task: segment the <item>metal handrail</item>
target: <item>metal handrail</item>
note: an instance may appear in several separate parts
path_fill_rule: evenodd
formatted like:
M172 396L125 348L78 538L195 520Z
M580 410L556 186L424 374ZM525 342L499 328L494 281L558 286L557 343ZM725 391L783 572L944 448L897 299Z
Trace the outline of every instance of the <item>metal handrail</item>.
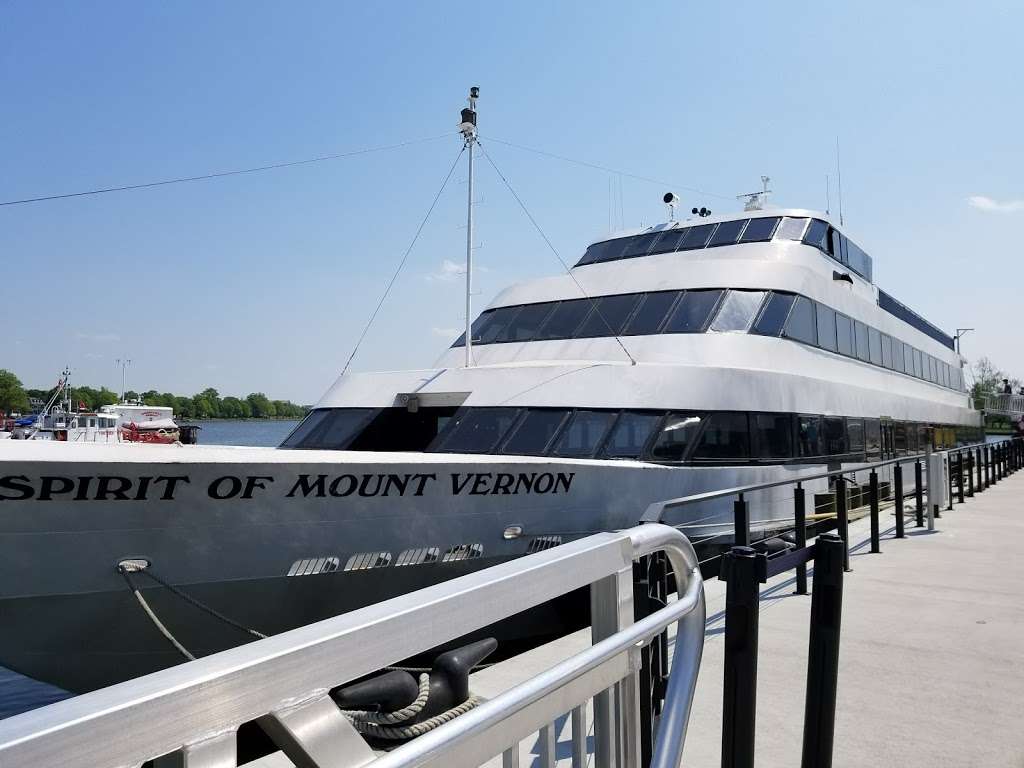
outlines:
M173 752L183 753L186 767L235 765L235 731L243 723L258 719L292 761L305 766L463 764L455 757L487 753L490 758L563 713L568 700L576 707L612 685L637 678L639 645L677 621L676 649L656 749L658 767L679 764L702 650L705 612L703 586L694 550L683 534L668 526L646 525L620 532L598 534L467 575L343 615L0 721L0 764L7 768L53 765L75 768L133 765ZM596 591L613 604L598 607L629 620L589 649L377 760L328 696L330 689L425 651L581 587L611 579L627 579L615 589ZM678 577L679 600L632 625L632 589L620 586L631 581L633 558L663 549ZM618 722L620 744L637 739L636 712L623 704L616 717L594 722L596 730Z
M1012 416L1020 417L1024 415L1024 395L1020 394L1002 393L982 393L981 398L983 402L983 410L987 413L991 413L999 415Z
M662 522L665 511L701 502L740 495L773 488L792 485L809 481L846 475L853 471L857 472L874 470L882 467L900 465L924 460L928 453L920 453L864 464L853 469L848 468L796 476L780 480L734 487L685 496L652 503L640 518L641 522ZM947 449L943 449L943 453L970 449L976 447L1002 445L1018 438L1010 438L993 443L979 443Z

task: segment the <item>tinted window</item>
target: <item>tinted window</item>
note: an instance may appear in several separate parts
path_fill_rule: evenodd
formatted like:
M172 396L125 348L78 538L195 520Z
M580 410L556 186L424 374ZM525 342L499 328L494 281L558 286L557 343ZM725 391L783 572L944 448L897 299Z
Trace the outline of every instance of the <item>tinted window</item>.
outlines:
M656 251L658 243L662 237L662 233L659 232L650 234L640 235L625 239L620 258L630 258L648 255Z
M929 380L934 383L938 382L937 360L930 356L928 356L929 370Z
M923 359L921 350L913 349L914 367L914 375L918 378L924 378L923 369Z
M897 455L905 455L907 452L907 425L902 422L895 422L893 425L893 438L894 448Z
M751 414L750 419L750 425L753 438L754 457L763 459L786 458L794 456L793 443L793 427L791 415L785 414Z
M818 339L818 344L823 348L832 351L837 351L836 318L836 314L834 310L822 304L816 304Z
M708 243L708 247L734 244L737 240L747 220L735 220L731 221L721 222Z
M836 455L848 453L845 428L845 420L841 417L826 417L823 419L825 448L828 455Z
M492 451L514 422L519 413L519 409L509 408L472 408L457 414L450 422L444 434L439 436L439 446L433 450L448 452L473 453L487 453Z
M881 334L882 365L890 370L894 367L893 356L893 342L891 337L885 334Z
M626 411L620 416L602 450L602 455L612 458L636 458L640 457L649 437L661 418L661 414L630 412Z
M876 365L882 365L882 345L880 332L873 327L869 327L869 348L870 362Z
M705 329L712 312L724 292L720 290L708 290L706 291L686 291L664 329L664 333L699 333Z
M867 455L868 459L878 459L881 455L881 429L879 420L875 419L869 419L865 421L865 439Z
M688 228L685 236L679 246L678 250L689 250L693 249L704 248L707 244L712 232L717 225L711 224L706 224Z
M536 337L545 320L555 307L558 302L524 305L520 312L511 319L495 341L527 341Z
M628 324L625 333L629 335L640 335L657 333L668 312L681 292L675 291L665 291L663 292L650 293L643 297L641 305Z
M905 372L904 348L904 344L897 339L893 339L893 369L900 372Z
M771 239L778 224L780 219L777 217L768 217L764 218L752 218L740 238L740 242L756 242L767 241Z
M826 236L829 230L829 226L824 222L820 220L815 219L811 221L803 238L803 242L823 250L827 250L825 243Z
M367 423L375 409L343 408L345 409L314 409L292 432L281 444L281 448L306 449L344 449Z
M749 457L749 437L747 413L717 413L712 416L702 432L693 454L693 459L744 459Z
M785 217L782 221L776 233L776 239L801 240L807 227L808 219L804 218L797 218Z
M554 453L561 456L584 458L593 456L615 418L615 413L596 411L576 411L556 442Z
M853 322L849 317L837 313L837 335L838 351L842 354L851 357L855 356L853 330Z
M568 415L568 411L555 409L531 409L521 421L504 444L501 450L502 454L536 455L543 455L549 444Z
M588 247L584 255L575 266L579 266L600 261L608 260L610 252L616 251L620 249L619 241L612 240L596 243Z
M908 423L906 426L907 438L907 450L911 453L916 453L919 449L919 439L918 425Z
M800 457L814 457L822 455L821 436L821 416L797 416L797 440Z
M703 421L702 417L698 414L682 412L673 412L667 417L660 430L652 449L652 457L659 460L668 461L680 461L684 459L688 448L699 431Z
M864 421L859 419L847 419L847 430L848 448L850 453L863 453L865 448Z
M914 350L909 343L903 343L905 363L904 368L905 372L910 375L915 375L914 362Z
M597 300L595 309L589 316L576 334L579 338L610 336L618 335L642 296L641 294L627 294L623 295L606 296Z
M855 342L856 356L860 359L866 361L870 360L869 344L868 335L868 330L865 324L854 320Z
M848 240L847 243L847 255L849 266L856 272L871 281L872 274L871 259L867 254L853 242Z
M561 302L541 329L536 338L541 339L558 339L571 338L591 309L592 299L577 299Z
M677 228L665 231L653 250L654 253L667 253L676 251L688 232L688 228Z
M491 315L493 314L494 310L487 310L478 317L474 322L471 328L472 337L476 343L479 340L482 329L489 321ZM452 346L457 347L464 346L465 342L465 332L463 332Z
M800 341L810 344L816 344L817 340L814 303L805 297L798 297L794 303L786 325L785 336Z
M795 298L792 294L788 294L773 292L766 303L753 327L752 332L763 335L777 336L781 333Z
M474 343L487 344L494 342L502 333L508 325L521 310L520 306L498 308L489 314L488 320L481 329L479 338L474 337Z
M727 295L717 312L715 318L710 327L711 331L747 331L751 324L764 299L765 293L757 291L747 291L731 290Z

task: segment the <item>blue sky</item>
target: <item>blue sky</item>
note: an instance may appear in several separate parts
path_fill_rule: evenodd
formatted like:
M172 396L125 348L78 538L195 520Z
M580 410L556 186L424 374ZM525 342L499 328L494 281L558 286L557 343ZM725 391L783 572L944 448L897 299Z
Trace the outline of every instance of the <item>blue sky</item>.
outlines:
M256 174L0 209L0 251L7 287L0 308L0 367L12 368L28 386L49 386L66 363L83 384L120 386L115 357L131 357L130 387L189 394L211 385L228 395L261 390L272 396L312 403L335 378L459 148L454 129L469 84L481 86L480 129L490 152L567 261L609 229L609 185L622 192L612 218L628 227L663 220L662 194L672 187L685 201L723 211L739 208L734 195L758 188L760 174L770 175L777 205L824 208L826 173L835 181L835 140L841 141L844 209L848 231L874 258L877 283L944 329L973 325L963 350L1022 375L1020 230L1024 225L1024 116L1018 52L1024 9L1020 2L786 3L482 3L0 2L0 201L268 164L452 133L450 137L389 151ZM456 174L355 361L353 370L426 367L450 342L463 320L461 284L449 265L464 258L465 167ZM510 281L559 272L560 267L485 162L478 172L479 309ZM672 182L668 187L568 164L487 141L488 136Z

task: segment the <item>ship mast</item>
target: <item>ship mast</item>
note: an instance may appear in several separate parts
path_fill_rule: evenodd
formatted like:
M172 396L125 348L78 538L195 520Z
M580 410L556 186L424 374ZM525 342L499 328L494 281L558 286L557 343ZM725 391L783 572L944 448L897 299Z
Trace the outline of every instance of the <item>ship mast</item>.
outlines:
M470 89L468 101L469 106L461 111L461 122L459 129L465 141L465 146L468 150L468 183L466 261L465 302L465 367L472 367L472 260L473 238L474 158L474 146L476 142L477 130L476 102L479 95L479 88L475 86Z

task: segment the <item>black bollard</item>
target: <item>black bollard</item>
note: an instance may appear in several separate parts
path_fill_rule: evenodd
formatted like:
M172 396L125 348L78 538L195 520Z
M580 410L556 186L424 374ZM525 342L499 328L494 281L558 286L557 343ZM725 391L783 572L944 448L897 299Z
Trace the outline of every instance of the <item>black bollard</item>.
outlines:
M977 480L977 492L982 492L985 488L983 480L983 464L981 447L975 449L976 458Z
M869 477L869 493L870 515L871 539L871 553L880 553L879 494L878 479L876 471L872 470Z
M748 507L746 502L742 493L740 493L734 503L734 544L737 546L749 546L750 538Z
M753 549L741 546L732 548L723 558L721 576L727 583L725 619L723 710L721 768L754 768L754 756L759 598L757 555Z
M922 467L920 460L915 460L915 490L916 512L916 527L924 527L924 513L923 490Z
M801 483L797 483L794 492L795 545L797 550L802 550L807 544L805 493ZM796 567L796 594L807 595L807 567L804 562Z
M898 463L894 465L893 475L894 493L894 499L896 518L896 538L899 539L905 538L904 519L904 509L903 511L904 500L902 470L902 465Z
M837 531L844 544L845 551L844 558L844 569L850 572L849 555L848 508L847 488L845 478L841 475L836 478L835 493L837 516Z
M958 452L957 457L956 469L957 475L957 485L958 503L962 505L965 500L964 456L962 452Z
M831 768L833 753L843 588L842 543L833 534L825 534L818 537L815 548L807 679L802 757L801 768Z

